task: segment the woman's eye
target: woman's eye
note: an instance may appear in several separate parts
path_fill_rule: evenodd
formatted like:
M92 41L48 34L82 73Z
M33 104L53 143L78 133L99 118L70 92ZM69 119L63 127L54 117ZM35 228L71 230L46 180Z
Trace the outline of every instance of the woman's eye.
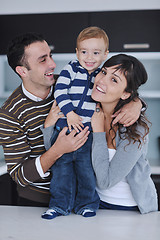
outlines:
M108 73L106 71L102 69L101 73L102 71L102 74L106 75Z
M116 83L117 83L117 80L114 78L112 78L112 81Z

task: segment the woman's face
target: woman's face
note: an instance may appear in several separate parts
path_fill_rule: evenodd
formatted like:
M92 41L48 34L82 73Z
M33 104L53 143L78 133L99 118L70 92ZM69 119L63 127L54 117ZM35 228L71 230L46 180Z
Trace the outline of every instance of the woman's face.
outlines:
M117 67L115 66L112 67L102 68L101 72L96 76L94 85L92 93L92 98L96 101L100 102L101 103L112 103L116 104L121 99L127 99L130 95L130 93L125 92L125 90L127 86L127 82L126 78L123 73L118 70L114 67Z

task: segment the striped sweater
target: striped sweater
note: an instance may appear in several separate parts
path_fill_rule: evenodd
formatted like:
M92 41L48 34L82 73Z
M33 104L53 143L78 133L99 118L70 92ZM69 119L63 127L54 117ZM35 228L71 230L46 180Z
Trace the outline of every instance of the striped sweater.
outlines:
M56 84L54 96L56 100L59 107L65 116L70 112L73 111L79 115L82 119L84 126L89 126L89 130L91 130L91 118L94 112L96 104L91 97L94 82L94 78L98 73L100 69L98 69L92 73L90 75L87 70L82 67L77 60L74 60L67 64L61 72ZM66 117L59 119L57 123L55 124L60 128L62 128L67 125Z
M23 92L20 85L12 94L3 105L0 110L0 143L3 147L5 160L7 164L8 171L12 178L17 184L18 188L17 189L20 196L31 200L40 202L49 203L49 192L50 176L42 179L39 174L36 168L35 161L36 157L44 153L45 151L43 140L43 136L40 128L43 124L53 102L53 95L46 99L39 102L35 102L26 97Z

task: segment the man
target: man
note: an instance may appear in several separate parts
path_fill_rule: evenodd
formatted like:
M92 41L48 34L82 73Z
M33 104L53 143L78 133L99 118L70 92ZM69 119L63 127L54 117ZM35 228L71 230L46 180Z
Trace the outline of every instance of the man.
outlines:
M0 111L0 143L3 146L5 159L7 164L8 171L12 178L17 184L17 188L20 199L19 204L26 202L25 199L28 199L28 205L44 203L48 206L49 196L49 190L50 176L49 169L59 157L65 153L74 151L83 145L87 139L88 133L88 128L84 129L80 134L74 137L75 131L68 135L65 134L66 128L62 131L57 140L50 150L45 153L43 142L43 137L40 128L43 124L53 103L53 88L52 86L55 82L53 73L56 65L52 58L51 51L46 41L41 36L33 34L27 34L14 39L9 48L8 55L8 61L13 70L22 78L22 85L18 87L3 105Z
M52 58L51 51L46 41L40 36L36 34L29 33L15 38L10 45L7 56L9 64L12 68L22 79L22 85L19 86L6 101L0 110L0 143L3 147L5 159L7 166L8 172L16 183L19 196L19 205L24 205L47 206L49 201L50 167L54 164L57 159L65 153L71 152L77 150L86 142L88 134L88 128L86 127L82 132L77 135L74 129L69 135L66 135L67 128L64 128L59 135L54 145L49 150L45 152L42 133L40 129L42 127L54 100L53 97L54 71L56 65ZM124 110L117 116L116 121L122 118L123 123L128 124L133 120L133 112L131 118L130 109L127 119L125 116L127 111ZM136 120L141 108L141 102L138 108L136 103L135 110L135 118ZM55 105L53 110L58 111ZM62 116L57 114L57 119Z

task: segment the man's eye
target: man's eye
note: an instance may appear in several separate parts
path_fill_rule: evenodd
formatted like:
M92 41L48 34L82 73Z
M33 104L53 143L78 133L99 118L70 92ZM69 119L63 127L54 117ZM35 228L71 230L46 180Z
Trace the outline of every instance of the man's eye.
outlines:
M45 58L40 61L41 62L45 62L47 60Z

